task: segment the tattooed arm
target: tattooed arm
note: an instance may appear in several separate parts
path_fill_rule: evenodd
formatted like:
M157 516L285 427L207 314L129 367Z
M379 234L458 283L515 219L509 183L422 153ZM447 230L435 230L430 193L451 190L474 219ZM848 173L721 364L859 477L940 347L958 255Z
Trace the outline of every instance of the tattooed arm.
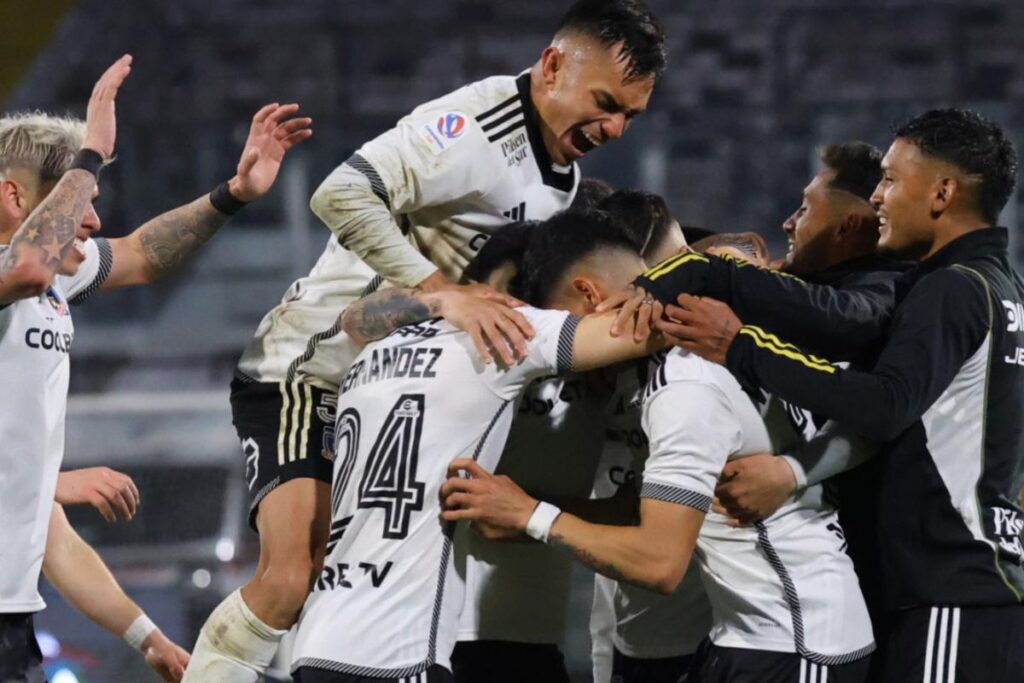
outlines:
M483 362L488 364L493 356L508 365L516 361L514 356L525 357L527 340L533 338L533 330L526 317L511 307L522 305L518 300L481 285L466 285L430 292L401 288L385 289L365 297L349 306L341 316L342 329L356 342L362 344L383 338L398 328L440 316L457 328L469 334Z
M661 593L672 593L686 572L705 513L689 506L645 497L640 500L639 526L623 526L591 523L564 511L556 518L548 536L548 544L560 549L603 575ZM475 530L486 538L506 540L521 537L538 502L507 477L492 475L471 459L457 459L449 465L449 479L442 485L443 517L447 521L470 520ZM468 478L459 477L460 471L469 474Z
M76 231L90 203L96 187L96 178L86 170L73 170L66 173L48 195L25 221L13 236L9 248L0 258L0 303L7 304L20 299L36 296L45 291L66 260L81 262L82 258L74 246Z
M110 273L100 289L108 289L151 282L176 268L211 238L230 217L213 207L207 194L196 200L153 218L125 238L109 240L114 261ZM285 154L295 145L311 136L311 118L292 117L298 110L298 104L279 105L275 103L263 107L255 114L236 174L229 182L229 191L234 198L246 203L261 197L273 186Z
M10 247L0 258L0 305L41 294L51 283L55 275L63 270L73 272L85 257L73 246L76 234L96 192L96 178L89 170L74 169L65 173L52 190L27 217L11 238ZM116 121L114 103L119 88L130 73L132 59L130 55L124 55L112 64L95 84L87 108L86 132L83 145L106 159L113 153L116 136Z

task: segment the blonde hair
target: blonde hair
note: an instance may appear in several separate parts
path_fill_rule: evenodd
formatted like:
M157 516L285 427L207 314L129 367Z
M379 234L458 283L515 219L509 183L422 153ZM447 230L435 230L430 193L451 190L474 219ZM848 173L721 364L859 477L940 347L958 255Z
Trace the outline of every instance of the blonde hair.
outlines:
M36 111L5 115L0 120L0 178L4 178L13 168L22 167L37 173L41 180L52 180L62 176L83 144L86 129L84 121L75 118L54 116Z

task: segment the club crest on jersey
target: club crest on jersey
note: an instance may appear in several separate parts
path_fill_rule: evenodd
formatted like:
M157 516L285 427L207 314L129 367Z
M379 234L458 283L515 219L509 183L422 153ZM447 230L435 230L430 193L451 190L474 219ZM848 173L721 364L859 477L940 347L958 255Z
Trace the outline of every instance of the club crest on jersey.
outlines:
M51 287L49 287L45 294L45 298L59 316L64 316L68 315L68 303L60 296L58 292Z
M464 116L457 112L450 112L439 117L437 124L437 131L446 138L453 140L459 138L465 130L466 120Z
M462 137L467 128L467 119L461 112L449 112L438 117L436 122L424 124L422 136L435 155L442 152L455 141Z

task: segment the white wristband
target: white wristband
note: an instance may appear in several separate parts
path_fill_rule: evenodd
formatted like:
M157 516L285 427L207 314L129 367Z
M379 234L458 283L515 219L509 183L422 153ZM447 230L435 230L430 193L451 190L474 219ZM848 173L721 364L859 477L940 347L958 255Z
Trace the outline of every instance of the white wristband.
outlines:
M547 543L550 530L555 520L562 512L559 508L549 503L541 501L534 510L526 526L526 534L530 537L543 543Z
M144 612L138 616L126 630L122 636L123 640L135 649L140 650L143 643L147 637L158 628L155 624Z

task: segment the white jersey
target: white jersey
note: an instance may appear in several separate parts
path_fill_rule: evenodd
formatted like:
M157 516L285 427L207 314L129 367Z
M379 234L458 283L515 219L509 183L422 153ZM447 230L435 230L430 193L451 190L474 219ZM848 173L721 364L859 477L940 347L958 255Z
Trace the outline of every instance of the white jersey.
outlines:
M610 637L610 645L627 656L640 659L675 657L694 653L711 629L711 606L703 586L699 568L693 562L675 592L668 597L599 575L595 575L595 595L591 618L592 643L594 648L595 680L606 683L610 678L610 662L607 658L612 648L603 640ZM594 496L601 498L614 495L619 487L630 481L639 489L642 485L642 474L648 453L648 440L641 427L640 393L647 380L648 364L640 362L625 367L617 376L615 390L606 408L610 438L602 458L594 488Z
M336 433L337 446L332 489L332 518L326 561L301 614L293 657L293 670L303 665L352 675L390 678L412 676L435 664L450 668L449 659L455 642L464 589L452 561L453 526L439 521L439 491L449 463L457 457L472 457L492 471L502 452L518 396L534 378L570 369L576 319L567 313L520 308L537 331L525 360L507 369L481 362L469 337L441 320L401 328L385 339L367 346L355 361L340 388Z
M366 143L324 181L313 197L312 207L333 233L313 270L290 287L279 305L265 316L237 366L240 375L262 382L305 381L335 390L359 349L340 329L340 313L354 300L388 282L413 287L438 269L456 282L469 261L492 234L511 221L546 218L570 206L580 177L575 164L561 169L553 165L542 140L530 94L528 71L518 77L496 76L466 86L420 106L379 137Z
M104 239L86 241L86 258L74 276L58 276L43 295L19 300L0 308L0 373L4 378L4 390L0 392L0 569L0 613L36 612L46 605L37 590L58 474L63 456L65 415L69 377L69 356L74 334L69 305L79 303L93 293L108 275L112 262L110 248Z
M821 486L809 487L764 521L748 527L731 529L723 516L708 511L714 488L727 460L772 450L772 439L764 420L751 400L727 370L680 349L652 358L650 379L643 393L643 426L650 442L650 454L645 467L641 496L695 507L707 512L696 550L715 617L710 637L718 646L797 653L818 664L835 665L861 658L874 649L871 625L835 511L822 501Z
M559 644L565 635L573 558L543 544L513 544L489 541L460 524L456 539L456 565L466 582L466 594L458 636L459 641L492 640L547 644ZM544 378L531 383L522 397L496 472L507 475L532 495L543 499L588 497L604 441L603 409L607 394L594 388L583 375L572 375Z

